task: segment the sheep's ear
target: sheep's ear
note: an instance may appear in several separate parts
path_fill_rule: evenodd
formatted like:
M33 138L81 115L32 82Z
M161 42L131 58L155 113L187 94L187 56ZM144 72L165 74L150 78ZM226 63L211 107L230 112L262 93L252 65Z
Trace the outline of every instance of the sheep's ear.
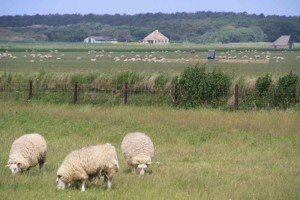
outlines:
M5 165L5 167L10 167L10 164L6 164L8 165Z

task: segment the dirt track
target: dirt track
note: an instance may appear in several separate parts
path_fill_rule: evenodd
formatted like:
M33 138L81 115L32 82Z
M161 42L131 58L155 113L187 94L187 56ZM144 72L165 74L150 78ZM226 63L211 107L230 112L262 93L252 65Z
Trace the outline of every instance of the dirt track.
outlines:
M269 63L269 60L267 59L256 59L258 60L252 59L253 60L245 59L217 59L213 60L203 59L165 59L165 62L184 63L198 63L196 62L203 63L211 62L224 63Z

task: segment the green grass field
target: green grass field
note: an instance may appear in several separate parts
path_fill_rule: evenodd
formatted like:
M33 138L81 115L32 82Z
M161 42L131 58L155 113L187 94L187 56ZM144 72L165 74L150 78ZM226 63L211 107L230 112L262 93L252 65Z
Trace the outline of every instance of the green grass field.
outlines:
M13 99L0 98L0 175L0 199L27 199L173 199L296 199L300 199L300 112L292 109L280 110L229 111L229 109L209 109L205 108L192 110L178 109L158 103L153 106L146 106L105 104L96 106L83 104L71 105L72 98L68 101L59 103L34 100L27 103L26 99L18 102ZM292 71L300 76L299 44L293 51L274 51L268 48L268 43L213 45L175 44L154 46L137 44L91 45L65 43L35 43L31 44L1 43L0 76L18 82L18 78L43 76L43 81L51 80L70 81L70 75L97 75L100 83L121 72L135 72L145 78L145 83L152 81L162 72L171 77L180 74L185 68L199 63L206 66L207 70L220 69L232 76L235 82L241 77L250 80L269 74L275 79ZM88 183L86 192L82 193L74 186L64 191L58 191L55 184L56 172L65 157L70 151L89 145L108 142L112 143L117 149L121 169L113 179L112 191L105 191L101 186L103 179L95 183ZM27 174L13 176L9 170L5 167L12 142L22 134L37 132L43 134L48 143L49 148L46 162L40 174L37 166ZM131 174L120 149L122 138L129 132L134 131L146 132L152 139L155 146L155 161L144 177ZM213 62L207 62L206 57L209 48L215 48L218 56L226 56L226 59L220 58ZM49 59L42 57L48 54L53 56ZM255 60L254 55L261 56ZM271 57L267 62L266 55Z
M0 131L1 135L0 146L0 187L1 199L300 199L300 126L299 122L300 113L296 111L274 111L230 112L204 109L198 110L185 110L162 107L146 107L124 106L104 107L59 105L26 103L11 103L0 101ZM113 180L112 191L106 191L100 187L102 179L97 183L89 183L86 192L82 193L74 186L64 191L58 191L55 184L56 172L64 158L70 151L88 145L109 142L116 146L120 164L120 170ZM36 132L43 134L48 143L49 149L46 162L40 174L37 166L27 174L13 176L5 167L12 142L22 134ZM120 151L120 145L123 137L127 132L138 131L147 133L152 139L155 145L155 161L148 172L144 177L131 174Z
M300 75L300 59L296 59L300 54L298 45L293 51L267 49L269 44L262 43L236 44L218 45L214 44L210 45L182 44L156 45L130 44L101 44L59 43L35 43L31 44L7 43L1 43L0 47L2 54L7 50L11 57L3 57L0 60L0 73L8 72L19 73L31 73L43 70L55 73L103 73L110 74L122 71L134 71L139 73L150 74L157 73L162 71L167 73L171 76L180 74L187 66L194 66L199 61L201 65L205 65L208 70L219 69L234 76L250 76L255 77L268 73L275 76L286 74L292 71ZM216 49L217 60L213 62L208 62L206 58L208 49ZM51 59L43 58L47 54L53 55ZM265 59L268 54L271 60ZM255 54L260 58L254 59ZM30 57L32 53L36 57ZM227 59L221 59L224 55ZM121 59L116 62L116 58ZM91 61L91 59L96 59L96 61ZM132 57L136 60L131 61Z

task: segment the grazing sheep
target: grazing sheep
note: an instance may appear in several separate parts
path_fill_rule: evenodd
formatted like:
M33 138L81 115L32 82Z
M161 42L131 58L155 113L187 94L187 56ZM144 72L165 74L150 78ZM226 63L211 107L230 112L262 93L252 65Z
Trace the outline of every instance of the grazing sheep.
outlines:
M260 55L254 55L255 60L256 59L259 59L260 57Z
M10 150L9 158L8 163L6 166L11 170L12 174L15 174L19 172L28 171L33 167L39 164L39 168L41 169L46 159L47 147L47 145L45 139L40 134L34 133L32 134L26 134L18 138L14 141Z
M104 176L104 183L109 190L111 187L111 181L113 177L118 171L119 167L117 155L116 151L114 146L108 143L105 144L95 145L94 146L84 147L78 150L73 151L67 155L62 164L59 168L57 172L57 177L56 181L58 189L65 189L66 185L70 185L72 183L76 181L81 181L81 192L85 191L85 182L89 179Z
M127 164L132 168L132 172L135 173L139 173L140 175L144 175L145 171L145 170L152 162L154 158L154 147L153 143L149 137L143 133L137 132L133 132L135 133L129 133L124 137L122 142L121 145L121 149L126 159Z
M116 62L120 61L120 58L116 57L114 57L114 61Z

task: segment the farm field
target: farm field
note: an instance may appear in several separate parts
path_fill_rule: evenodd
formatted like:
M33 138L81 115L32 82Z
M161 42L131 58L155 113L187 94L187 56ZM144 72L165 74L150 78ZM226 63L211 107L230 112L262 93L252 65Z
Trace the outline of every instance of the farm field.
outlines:
M181 75L186 69L194 66L205 67L206 72L221 71L227 75L232 83L228 93L224 92L224 98L218 100L218 104L212 105L215 107L219 106L225 108L227 100L233 95L235 84L239 85L241 95L245 97L240 99L244 109L255 109L259 107L270 108L270 101L259 102L262 100L249 95L255 93L255 83L257 79L267 75L271 77L273 86L282 77L292 73L300 76L300 49L298 43L293 50L276 50L268 48L270 43L262 43L220 44L203 45L189 44L147 45L136 43L98 44L68 43L0 43L0 99L26 101L29 96L28 90L29 86L29 80L33 82L33 100L39 100L61 103L72 102L72 92L75 82L79 83L80 91L79 103L115 105L122 102L124 83L129 82L129 90L140 94L130 97L130 103L137 105L174 105L174 78ZM216 60L207 59L208 49L216 49ZM292 107L299 108L297 104L293 105L286 101L284 108ZM275 95L277 100L281 98ZM291 91L288 95L292 95Z
M160 72L164 72L172 76L180 74L186 67L198 64L206 66L207 70L219 69L234 76L242 76L255 77L269 73L275 77L292 71L300 75L300 57L300 52L298 47L291 51L267 49L267 44L251 44L212 45L178 44L162 45L120 44L101 44L99 45L63 43L28 44L20 44L16 43L6 44L1 43L0 48L2 51L2 56L0 62L0 73L10 72L13 73L33 73L42 70L53 73L101 73L110 74L125 71L133 71L138 73L151 74ZM207 61L207 51L212 48L216 50L216 61Z
M17 92L15 97L9 98L5 92L0 99L0 165L5 167L12 142L22 134L37 132L43 134L48 143L49 149L46 164L40 173L35 167L27 174L13 176L7 168L0 168L0 199L149 199L300 199L300 136L299 111L293 109L281 110L239 111L233 112L228 109L210 109L206 108L190 110L174 108L167 94L159 96L155 101L151 95L141 94L143 100L134 100L137 96L130 96L128 105L122 105L122 93L113 94L112 100L105 96L108 103L92 105L81 103L72 106L72 90L65 94L57 93L61 98L68 97L68 99L57 104L45 92L43 100L39 100L35 92L33 100L27 101L27 77L34 77L35 83L45 84L49 88L55 89L57 80L61 85L65 82L69 84L75 76L88 81L91 76L95 85L108 84L114 81L122 81L127 75L133 78L142 79L142 83L151 87L162 82L168 87L164 81L171 81L171 77L179 75L189 66L204 65L208 71L219 69L232 76L234 81L242 77L251 80L269 73L275 79L291 72L300 75L299 45L292 51L267 49L268 44L237 44L200 46L188 44L173 44L165 46L146 46L138 44L90 45L69 43L21 44L14 43L8 44L0 43L1 54L0 65L0 80L5 83L16 82L17 89L19 79L25 82L25 93ZM86 192L81 193L75 185L64 191L58 191L55 184L56 172L62 161L69 152L87 145L108 142L112 143L117 149L120 165L120 171L113 179L111 191L105 191L101 186L103 180L88 184ZM120 150L121 140L126 133L134 131L146 132L152 139L155 146L155 161L144 177L131 174ZM216 61L206 61L207 49L216 48ZM97 98L93 92L89 92L87 98ZM154 101L145 106L144 101Z
M80 106L32 103L8 102L0 101L0 132L1 136L0 145L0 189L1 199L172 199L300 199L300 144L299 125L300 113L292 110L282 111L273 110L269 111L231 112L214 109L199 109L193 110L175 109L168 107L118 106L92 106L88 105ZM107 142L113 144L117 149L121 169L113 179L111 191L106 191L100 187L102 179L97 183L89 183L85 192L81 193L75 185L64 191L58 191L55 186L56 172L65 156L72 150L77 149L83 146ZM7 161L10 148L13 141L22 134L36 132L43 134L48 143L49 148L46 162L40 174L37 166L27 174L13 176L5 166ZM127 132L138 131L147 133L153 140L155 147L155 161L144 177L131 174L120 151L120 145L123 137Z

